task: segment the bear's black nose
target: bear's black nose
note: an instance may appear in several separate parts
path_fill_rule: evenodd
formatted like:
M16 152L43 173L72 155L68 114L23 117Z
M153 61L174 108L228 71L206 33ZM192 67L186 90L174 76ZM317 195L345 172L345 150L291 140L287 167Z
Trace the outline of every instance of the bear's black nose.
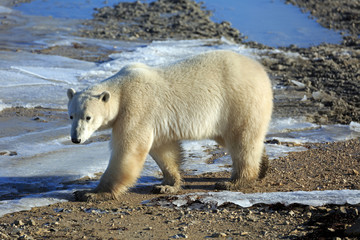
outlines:
M81 142L81 139L73 138L71 139L73 143L78 144Z

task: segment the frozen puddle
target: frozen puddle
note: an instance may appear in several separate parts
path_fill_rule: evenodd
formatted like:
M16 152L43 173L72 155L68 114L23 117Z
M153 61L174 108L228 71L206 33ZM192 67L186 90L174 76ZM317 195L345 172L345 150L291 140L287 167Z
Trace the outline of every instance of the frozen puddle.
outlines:
M54 124L50 122L42 125L26 122L22 128L23 132L16 131L16 133L0 136L0 151L6 150L18 152L15 156L0 156L0 216L7 213L50 204L56 202L66 201L72 198L72 192L79 189L88 188L93 188L98 182L91 182L87 185L65 184L65 182L75 180L85 176L92 177L96 173L105 171L110 155L108 142L96 142L85 145L78 145L70 144L69 137L70 123L60 120ZM66 109L67 100L66 89L70 87L77 89L82 89L114 74L127 64L134 62L141 62L154 66L178 60L182 58L203 52L218 49L228 49L258 59L259 51L222 40L222 45L215 44L214 40L190 40L188 41L174 41L154 42L146 46L135 46L130 44L126 50L121 53L110 55L111 61L100 64L70 59L65 57L18 52L0 51L0 107L18 106L29 107L37 106ZM336 125L332 126L320 126L308 123L300 119L273 119L267 140L276 139L282 142L302 142L340 141L360 136L359 123L353 123L349 126ZM215 159L210 163L206 161L213 155L208 150L217 150L216 142L206 140L204 141L187 141L183 142L186 158L183 170L190 174L230 170L231 158L227 155ZM137 185L152 185L160 182L159 168L149 156ZM68 37L60 39L43 39L41 44L68 44L74 41L85 43L91 41L92 44L111 47L112 43L122 45L118 42ZM273 159L292 151L304 151L303 147L288 147L283 145L267 144L266 149L269 156ZM270 198L274 201L292 199L290 193L277 193L276 197L271 194ZM268 201L263 195L259 195L256 201ZM346 198L353 192L341 192ZM223 198L230 198L230 193L225 192ZM328 199L333 202L333 197ZM25 130L31 128L31 132ZM247 198L247 194L241 196Z

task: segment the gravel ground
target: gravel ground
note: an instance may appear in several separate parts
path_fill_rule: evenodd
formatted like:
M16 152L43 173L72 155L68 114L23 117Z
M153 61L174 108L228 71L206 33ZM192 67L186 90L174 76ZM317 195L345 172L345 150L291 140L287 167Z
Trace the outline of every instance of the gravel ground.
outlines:
M194 239L215 238L238 239L358 239L360 232L360 222L359 217L360 205L329 205L318 207L299 205L284 206L280 204L270 205L258 205L248 208L242 208L231 204L225 205L214 210L204 206L198 210L189 210L185 207L177 209L143 205L142 201L158 197L171 199L171 196L151 194L151 187L135 188L116 201L96 202L66 202L16 213L8 214L0 218L0 239L148 239L162 239L185 238ZM360 139L345 142L305 145L309 150L303 152L291 153L287 156L272 161L271 166L266 177L252 186L241 191L246 193L259 192L290 191L300 190L304 191L338 189L360 189ZM225 179L231 175L227 172L209 173L197 176L185 175L185 184L180 194L195 192L214 191L214 183ZM84 179L78 181L92 181L95 179Z

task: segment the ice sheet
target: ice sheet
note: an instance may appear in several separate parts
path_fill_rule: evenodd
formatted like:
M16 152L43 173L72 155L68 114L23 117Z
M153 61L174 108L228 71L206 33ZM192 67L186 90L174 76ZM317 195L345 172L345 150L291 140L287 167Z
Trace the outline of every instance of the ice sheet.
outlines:
M66 94L66 88L89 84L86 82L82 82L79 78L81 74L96 66L96 64L84 61L76 60L64 57L48 55L35 54L23 52L0 52L0 94L2 103L8 106L20 106L31 107L38 106L60 108L66 108L67 99Z
M280 203L286 205L295 204L299 204L315 206L320 206L328 204L360 204L360 190L328 190L326 191L313 191L307 192L303 191L287 192L280 192L258 193L246 194L239 192L232 192L226 191L218 192L196 193L189 193L191 194L173 196L162 198L157 198L144 202L145 204L175 207L184 207L192 209L197 208L205 208L205 206L210 206L210 208L216 208L226 203L231 203L243 207L250 207L256 204L262 203L265 204L273 204Z
M270 125L270 128L267 137L269 139L275 138L281 142L293 142L297 143L316 142L327 142L342 141L360 137L359 124L360 123L352 122L348 125L342 125L338 124L334 125L319 125L307 122L303 119L283 118L285 119L273 119Z
M135 51L111 54L110 57L114 60L101 64L97 68L82 75L82 79L87 79L100 77L107 77L113 75L123 67L129 63L138 62L144 63L150 66L157 66L170 63L188 57L201 53L213 50L231 50L253 58L257 58L257 53L259 50L248 48L242 45L235 44L224 39L221 40L222 45L218 45L219 40L213 40L210 39L206 40L186 40L176 41L172 40L166 41L155 41L147 46L136 48Z

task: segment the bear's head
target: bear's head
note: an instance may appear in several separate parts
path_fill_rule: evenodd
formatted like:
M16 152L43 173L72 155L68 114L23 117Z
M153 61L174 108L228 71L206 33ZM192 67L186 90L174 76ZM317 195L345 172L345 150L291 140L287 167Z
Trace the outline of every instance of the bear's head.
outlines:
M68 110L69 116L72 122L71 133L71 138L72 142L77 144L85 142L95 131L104 126L108 124L109 118L109 108L110 93L107 91L101 92L103 93L97 95L93 95L87 92L82 92L76 93L75 89L68 89L67 94L69 99L68 106Z

